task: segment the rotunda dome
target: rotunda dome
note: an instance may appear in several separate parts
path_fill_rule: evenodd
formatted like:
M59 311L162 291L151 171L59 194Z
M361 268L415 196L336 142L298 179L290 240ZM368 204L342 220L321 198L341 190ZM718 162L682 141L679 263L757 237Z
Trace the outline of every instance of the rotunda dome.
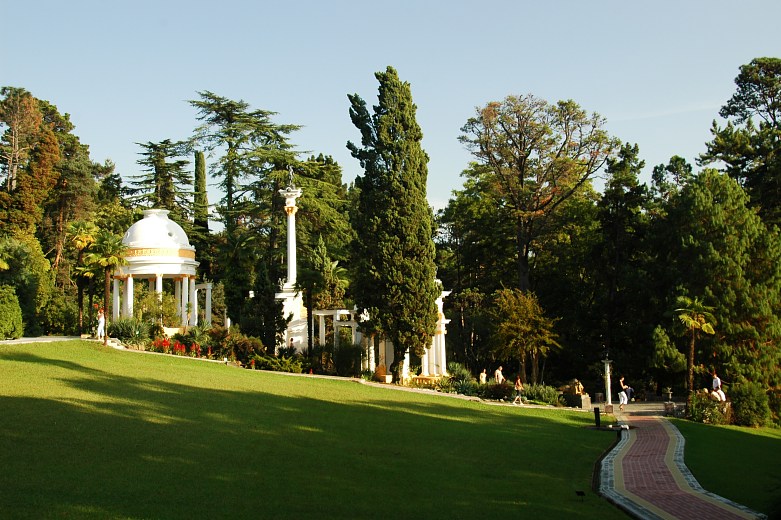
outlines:
M123 237L123 244L129 248L155 248L178 249L195 249L190 244L186 234L180 225L168 218L169 210L159 209L149 209L143 211L144 217L129 228Z

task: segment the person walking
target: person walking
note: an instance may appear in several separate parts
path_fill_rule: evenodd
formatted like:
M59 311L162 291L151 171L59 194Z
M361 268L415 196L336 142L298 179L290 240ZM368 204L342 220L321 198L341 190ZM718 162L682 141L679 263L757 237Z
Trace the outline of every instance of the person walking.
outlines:
M97 333L96 333L98 340L102 340L105 334L105 317L104 310L100 309L97 316L98 318Z
M523 405L522 396L523 388L523 384L521 381L520 375L517 374L514 387L516 394L514 399L513 404Z
M504 375L503 377L502 371L503 367L499 366L494 375L495 382L498 384L502 384L505 380Z

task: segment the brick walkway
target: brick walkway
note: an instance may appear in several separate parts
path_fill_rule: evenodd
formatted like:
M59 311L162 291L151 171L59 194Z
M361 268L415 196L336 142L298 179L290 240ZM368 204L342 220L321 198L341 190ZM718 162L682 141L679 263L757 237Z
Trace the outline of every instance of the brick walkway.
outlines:
M630 415L616 411L620 423L631 425L631 429L621 431L621 439L610 453L603 459L600 472L600 494L636 518L649 519L692 519L715 518L728 520L766 518L765 516L703 489L685 465L683 457L684 439L677 429L665 418L654 415Z

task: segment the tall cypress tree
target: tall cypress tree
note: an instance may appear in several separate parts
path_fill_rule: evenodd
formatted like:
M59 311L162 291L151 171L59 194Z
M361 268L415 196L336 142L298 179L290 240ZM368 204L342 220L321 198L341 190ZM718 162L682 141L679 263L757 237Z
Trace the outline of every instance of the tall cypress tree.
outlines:
M211 279L211 255L209 239L208 204L206 177L205 155L203 151L197 151L195 154L194 167L194 189L193 212L193 229L191 235L191 241L198 252L198 257L200 261L200 269L203 276L208 279Z
M430 342L436 328L438 287L435 280L434 245L432 237L433 216L426 198L427 165L428 157L421 147L422 132L416 121L416 107L413 102L409 83L401 81L393 67L388 67L386 71L374 74L379 82L378 103L369 114L365 101L356 94L347 96L351 102L350 115L353 124L361 131L361 146L348 142L348 148L364 169L364 175L356 178L356 187L361 190L354 220L356 238L354 242L354 296L359 308L369 310L370 320L366 325L392 341L394 346L394 360L389 369L397 380L404 356L409 351L420 355Z

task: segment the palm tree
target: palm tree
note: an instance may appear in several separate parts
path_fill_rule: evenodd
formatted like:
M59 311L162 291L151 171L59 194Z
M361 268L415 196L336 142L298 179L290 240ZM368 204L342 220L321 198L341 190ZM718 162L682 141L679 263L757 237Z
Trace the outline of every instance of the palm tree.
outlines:
M94 223L86 221L74 221L69 226L66 234L70 237L70 241L77 250L77 275L76 282L78 294L77 296L78 306L78 320L79 334L83 333L83 304L84 282L83 260L84 251L95 241L95 236L98 230Z
M93 243L87 256L87 262L103 267L105 275L104 302L104 312L107 312L109 308L110 280L112 271L118 267L128 263L125 257L126 247L122 241L122 237L115 235L109 231L102 229L95 235L95 242ZM107 345L107 338L108 334L104 334L104 345ZM106 325L106 330L108 330L108 319Z
M707 334L715 334L714 324L716 324L716 320L712 312L715 308L710 306L706 306L702 301L697 298L692 299L686 296L679 296L676 300L677 307L674 311L683 325L691 335L688 358L687 362L688 366L688 382L687 380L689 398L694 390L694 376L695 344L698 332L701 331Z

